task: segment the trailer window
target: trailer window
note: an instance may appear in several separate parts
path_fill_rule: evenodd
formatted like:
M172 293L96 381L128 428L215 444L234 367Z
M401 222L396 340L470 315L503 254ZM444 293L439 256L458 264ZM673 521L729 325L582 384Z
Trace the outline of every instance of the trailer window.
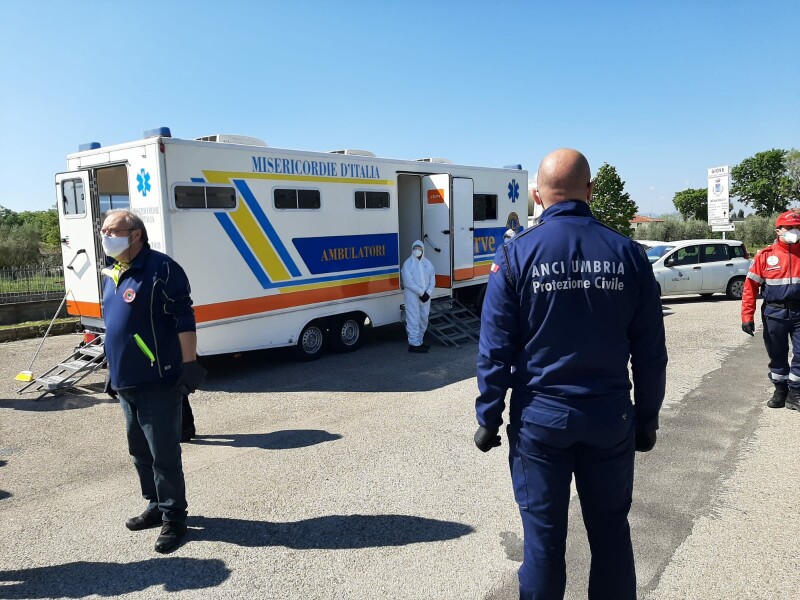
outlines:
M175 202L176 208L185 209L231 209L236 207L236 191L234 187L211 186L198 186L175 186Z
M478 221L497 220L497 195L493 194L473 194L473 220Z
M82 215L86 213L83 181L80 179L66 180L62 182L62 206L64 215Z
M355 208L360 209L380 209L389 208L389 192L364 191L355 191Z
M319 209L321 205L321 196L319 190L297 189L275 189L273 194L274 198L274 205L276 209Z

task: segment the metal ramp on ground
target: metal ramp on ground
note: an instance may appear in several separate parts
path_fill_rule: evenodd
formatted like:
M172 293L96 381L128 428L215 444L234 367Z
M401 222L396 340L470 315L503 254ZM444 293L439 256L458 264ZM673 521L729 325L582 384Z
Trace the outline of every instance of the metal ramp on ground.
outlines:
M451 298L432 299L427 332L443 345L459 347L463 344L478 341L480 329L480 318L455 299ZM403 319L405 322L405 315L403 310Z
M31 388L35 392L40 392L37 401L49 393L58 394L76 387L85 377L106 366L106 360L104 346L104 335L101 334L89 342L76 347L73 353L66 359L20 389L17 393L22 393Z

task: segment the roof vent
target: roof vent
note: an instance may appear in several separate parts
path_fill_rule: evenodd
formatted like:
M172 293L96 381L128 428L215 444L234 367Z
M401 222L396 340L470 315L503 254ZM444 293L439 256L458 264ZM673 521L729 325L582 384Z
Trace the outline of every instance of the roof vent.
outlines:
M144 138L159 137L172 137L170 129L167 127L160 127L153 129L149 130L145 130L143 136Z
M434 163L445 164L453 164L453 161L449 159L440 157L429 157L425 158L420 158L415 161L422 162Z
M509 169L518 170L522 170L522 165L520 164L514 164L510 165L506 165L502 168Z
M329 151L329 153L347 155L369 157L376 157L376 155L370 151L355 149L341 149L337 150Z
M90 142L88 143L80 144L78 148L79 152L97 149L101 148L101 144L98 142Z
M267 147L267 144L262 140L254 137L232 134L215 134L194 138L198 141L205 141L221 143L244 145Z

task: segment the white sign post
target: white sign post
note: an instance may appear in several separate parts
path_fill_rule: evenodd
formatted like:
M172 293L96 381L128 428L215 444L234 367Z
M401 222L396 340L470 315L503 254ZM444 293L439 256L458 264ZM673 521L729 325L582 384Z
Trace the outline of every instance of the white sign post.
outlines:
M729 195L730 173L728 165L708 169L708 222L712 227L712 231L722 231L724 240L726 231L733 230L730 226L730 208Z

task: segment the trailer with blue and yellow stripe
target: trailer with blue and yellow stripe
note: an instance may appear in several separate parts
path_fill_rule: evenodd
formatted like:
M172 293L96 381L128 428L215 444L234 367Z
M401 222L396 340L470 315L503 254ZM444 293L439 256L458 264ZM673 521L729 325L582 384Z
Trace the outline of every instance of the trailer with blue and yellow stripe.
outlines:
M366 151L313 152L271 148L259 140L242 136L216 135L189 140L174 138L166 127L146 132L141 140L105 147L94 141L68 156L68 172L56 176L68 310L90 328L103 329L99 271L104 259L97 232L107 210L124 207L138 213L146 224L151 247L174 257L185 268L191 283L198 329L198 354L207 355L294 345L301 357L314 358L330 347L344 352L359 347L365 327L400 322L403 298L399 272L414 240L422 239L436 271L435 297L455 297L469 304L479 304L494 253L507 228L519 230L528 222L527 173L518 165L500 168L460 166L443 159L404 160L379 158Z

